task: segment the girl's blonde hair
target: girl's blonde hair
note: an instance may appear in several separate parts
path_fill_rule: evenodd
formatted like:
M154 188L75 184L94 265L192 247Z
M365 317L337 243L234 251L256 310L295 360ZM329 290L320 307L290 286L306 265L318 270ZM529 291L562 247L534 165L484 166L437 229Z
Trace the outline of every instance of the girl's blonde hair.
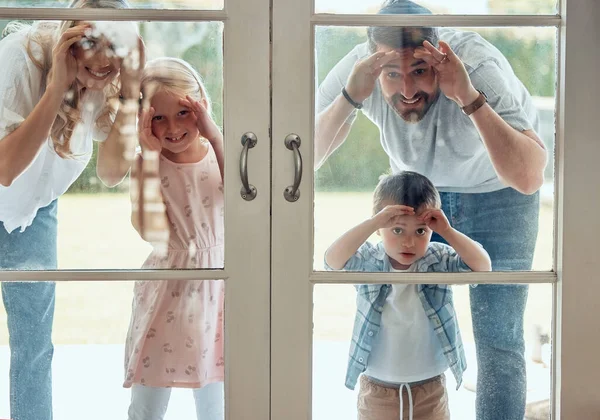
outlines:
M52 50L64 32L75 25L75 21L52 22L41 21L30 25L14 22L9 23L4 31L3 36L9 33L24 30L29 31L27 46L26 45L28 55L33 62L42 72L42 88L44 90L52 74ZM50 135L56 153L63 158L72 157L70 143L72 135L77 125L81 120L80 95L76 79L72 84L65 94L56 117L51 128ZM105 99L105 105L96 121L96 125L105 132L109 130L115 118L118 107L118 98L120 90L120 82L118 78L104 88ZM130 7L127 0L74 0L68 7L73 8L96 8L121 9ZM35 56L33 50L33 43L40 47L42 52L41 59Z
M143 96L143 100L149 102L154 94L161 90L178 95L183 96L188 95L197 101L205 100L208 113L212 116L212 105L201 76L190 64L183 60L170 57L161 57L147 62L144 68L143 75L141 81L141 88Z

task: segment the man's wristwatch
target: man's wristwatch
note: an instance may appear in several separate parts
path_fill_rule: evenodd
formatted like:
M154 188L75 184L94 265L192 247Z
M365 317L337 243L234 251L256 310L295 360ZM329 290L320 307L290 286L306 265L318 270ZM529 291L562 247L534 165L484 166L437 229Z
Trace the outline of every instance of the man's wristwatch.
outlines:
M487 98L484 92L480 90L476 90L479 92L479 96L472 103L461 108L461 109L465 115L469 116L470 115L480 108L487 102Z

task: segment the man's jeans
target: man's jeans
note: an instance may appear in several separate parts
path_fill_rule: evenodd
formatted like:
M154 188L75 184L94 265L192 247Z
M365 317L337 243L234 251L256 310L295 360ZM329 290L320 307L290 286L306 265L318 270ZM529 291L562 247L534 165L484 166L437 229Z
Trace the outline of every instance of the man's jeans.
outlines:
M478 364L476 410L478 420L523 420L526 400L526 374L523 320L528 291L528 285L480 285L470 289L471 309ZM482 245L490 255L493 271L526 271L531 269L538 229L539 193L528 196L518 193L515 189L508 188L490 193L473 194L457 193L441 193L442 207L452 226ZM439 235L434 234L431 240L444 242Z
M51 282L4 282L2 286L2 294L7 316L11 355L10 370L10 394L11 416L12 420L52 420L52 389L51 366L53 354L53 345L51 340L55 298L55 284ZM48 206L39 210L34 222L22 234L17 228L9 235L0 222L0 270L49 270L57 268L57 203L55 201Z

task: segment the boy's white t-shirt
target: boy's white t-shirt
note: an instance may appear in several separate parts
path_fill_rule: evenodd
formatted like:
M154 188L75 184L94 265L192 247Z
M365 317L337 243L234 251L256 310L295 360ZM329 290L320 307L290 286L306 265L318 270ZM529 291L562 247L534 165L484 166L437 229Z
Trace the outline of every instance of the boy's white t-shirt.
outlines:
M9 187L0 186L0 229L4 228L9 233L18 228L22 231L31 225L39 209L44 207L63 194L80 175L90 160L93 148L92 140L103 141L108 135L97 128L95 122L103 107L105 101L103 92L88 91L82 98L81 111L81 121L73 132L70 145L74 157L62 158L56 154L51 140L47 139L27 169L15 179ZM28 31L21 31L9 35L0 41L0 63L6 63L0 76L0 141L14 130L27 118L43 95L42 73L28 55L27 51ZM31 42L33 53L37 60L42 58L41 50L36 43Z
M408 383L422 381L440 375L449 368L438 339L424 310L415 284L394 284L386 300L382 314L380 331L374 339L372 349L367 364L365 375L384 382L395 383ZM398 270L392 269L393 272L413 272L415 268L414 264L406 270Z

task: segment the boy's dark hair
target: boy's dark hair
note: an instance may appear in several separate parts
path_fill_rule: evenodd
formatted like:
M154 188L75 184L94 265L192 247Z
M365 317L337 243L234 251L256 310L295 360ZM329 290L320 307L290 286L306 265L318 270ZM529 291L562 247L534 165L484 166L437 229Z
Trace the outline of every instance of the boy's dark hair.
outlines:
M432 45L437 46L439 38L437 28L425 27L369 27L367 31L369 51L372 53L376 52L378 45L384 45L395 49L412 48L416 48L422 46L425 40L429 41ZM387 0L377 14L431 14L430 10L424 7L420 6L409 0Z
M413 207L416 211L422 207L437 208L441 208L441 202L439 193L435 187L428 178L418 173L410 171L404 171L397 174L387 175L381 177L380 181L375 190L373 198L373 214L376 214L383 209L383 202L388 201L398 205L404 205Z

